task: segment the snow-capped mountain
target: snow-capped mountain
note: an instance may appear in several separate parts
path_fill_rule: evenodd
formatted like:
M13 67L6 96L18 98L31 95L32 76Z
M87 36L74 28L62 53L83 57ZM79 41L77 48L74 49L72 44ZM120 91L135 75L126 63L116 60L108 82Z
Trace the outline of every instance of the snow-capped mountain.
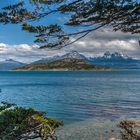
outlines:
M104 67L117 68L121 69L119 68L128 69L140 69L140 60L137 60L130 57L126 55L124 55L118 52L110 53L109 51L105 52L103 56L98 57L88 58L81 54L76 51L71 51L71 52L64 54L66 55L59 56L57 55L53 57L45 58L42 59L34 62L30 64L29 63L29 67L31 65L44 64L48 64L52 63L56 61L60 61L64 62L62 60L69 62L73 60L81 60L86 62L92 65L102 66Z
M20 67L26 65L26 64L16 61L12 59L8 59L4 61L0 61L0 71L6 71L11 70L17 67Z
M88 59L83 55L81 54L76 51L71 51L71 52L66 54L62 56L61 55L61 59L68 58L81 59L86 60L84 59Z
M88 59L90 63L97 64L95 65L101 66L105 66L115 68L119 68L134 69L140 69L140 60L137 60L130 57L117 52L111 53L108 51L106 52L105 52L103 56L92 58L90 58Z
M48 58L45 58L34 62L28 65L22 67L18 67L13 70L30 70L28 71L37 70L105 70L109 68L100 67L93 65L95 64L90 64L85 56L75 51L70 51L72 52L67 53L64 55L60 56L56 56Z
M102 57L98 57L99 60L99 58L102 59L106 59L119 60L129 60L127 59L132 60L132 58L126 55L122 54L118 52L110 53L108 50L107 53L106 51Z
M87 60L87 59L84 55L80 54L76 51L71 51L71 52L64 54L66 55L59 56L57 55L53 57L44 58L39 60L32 63L30 64L47 64L58 60L67 59L74 59Z

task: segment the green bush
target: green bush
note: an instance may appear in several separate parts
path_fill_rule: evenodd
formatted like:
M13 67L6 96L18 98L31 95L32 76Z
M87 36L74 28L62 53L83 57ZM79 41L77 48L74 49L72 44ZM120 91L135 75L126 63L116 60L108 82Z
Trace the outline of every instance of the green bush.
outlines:
M28 109L20 107L14 104L11 104L4 102L3 101L0 107L0 139L3 140L18 140L23 139L23 140L39 138L47 140L49 138L51 138L53 140L57 139L55 135L55 131L60 125L64 125L61 123L56 121L56 120L48 118L44 116L44 113L33 110L35 109L28 108Z

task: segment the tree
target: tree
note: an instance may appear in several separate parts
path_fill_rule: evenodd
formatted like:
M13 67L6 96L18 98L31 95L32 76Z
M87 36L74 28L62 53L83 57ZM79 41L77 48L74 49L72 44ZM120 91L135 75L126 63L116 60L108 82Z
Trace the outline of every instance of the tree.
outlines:
M9 24L7 23L16 24L21 24L23 30L31 33L35 33L36 38L35 43L41 44L41 48L52 48L56 47L60 48L71 44L85 36L91 32L100 28L105 27L112 27L114 31L120 30L123 32L129 32L133 34L140 34L140 4L139 0L82 0L29 0L29 3L21 1L16 4L5 7L1 9L0 16L0 22L4 24ZM48 25L33 25L34 21L39 21L45 18L49 19L49 15L54 14L52 13L58 14L62 17L67 15L68 20L63 23L63 26L56 23ZM71 32L65 31L64 28L66 26L73 27L75 31L77 27L81 31ZM77 38L71 42L71 37Z
M28 109L20 107L14 104L10 104L6 102L2 102L2 104L0 107L0 139L3 140L21 140L19 139L25 140L30 139L41 138L42 140L46 140L49 138L53 139L51 140L56 140L55 132L56 128L63 124L52 119L48 118L44 116L44 113L36 111L30 108Z

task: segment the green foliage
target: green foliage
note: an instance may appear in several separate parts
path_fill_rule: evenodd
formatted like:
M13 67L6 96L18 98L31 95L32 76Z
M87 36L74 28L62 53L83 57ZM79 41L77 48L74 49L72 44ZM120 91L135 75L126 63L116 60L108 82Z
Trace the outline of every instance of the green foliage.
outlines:
M52 119L45 117L43 113L36 111L30 108L30 109L23 108L21 107L17 107L16 105L3 102L1 106L0 107L0 139L4 140L8 140L31 139L38 138L45 139L47 140L49 137L53 139L53 140L56 138L55 135L55 129L61 125L63 124Z
M24 7L24 2L19 2L19 3L12 5L2 8L2 12L0 14L0 22L6 24L10 23L13 24L17 24L22 22L27 21L35 20L37 18L36 15L35 11L31 12L26 9L26 7Z
M133 1L135 0L90 0L86 1L82 0L29 0L29 3L22 1L16 4L12 4L12 0L10 6L4 7L0 12L0 23L7 24L9 23L14 24L21 24L22 28L24 31L37 34L35 42L41 44L41 48L45 48L47 47L52 48L57 47L59 48L71 44L85 36L89 33L102 27L113 27L114 31L120 30L123 32L129 32L135 34L140 34L140 4L139 0ZM49 19L49 15L54 13L58 13L62 17L67 15L67 21L64 21L63 25L60 26L59 23L56 23L48 25L39 25L35 26L32 22L35 21L39 21L45 18ZM82 31L78 31L70 33L66 33L63 27L65 26L77 27L81 27ZM70 39L71 36L77 39L71 43ZM30 7L26 5L30 3Z
M36 36L36 40L33 42L38 43L47 43L47 45L43 46L43 44L41 48L51 48L57 46L62 45L66 42L65 41L69 39L69 38L63 35L64 34L61 28L61 27L56 24L52 25L54 24L47 26L34 26L27 24L23 24L22 28L23 30L31 33L35 33L36 34L35 38ZM52 41L53 39L53 43L51 43Z
M72 4L70 9L73 9L74 14L71 17L71 18L67 24L68 25L72 26L79 25L87 25L92 26L98 24L105 26L105 25L113 27L115 31L118 30L120 30L124 32L139 33L140 33L140 6L139 2L131 0L113 0L99 1L101 0L95 1L91 0L88 2L81 2L76 4ZM70 5L66 6L69 7L69 6Z
M30 0L32 3L37 4L37 3L46 4L50 5L55 4L61 3L65 1L66 0Z

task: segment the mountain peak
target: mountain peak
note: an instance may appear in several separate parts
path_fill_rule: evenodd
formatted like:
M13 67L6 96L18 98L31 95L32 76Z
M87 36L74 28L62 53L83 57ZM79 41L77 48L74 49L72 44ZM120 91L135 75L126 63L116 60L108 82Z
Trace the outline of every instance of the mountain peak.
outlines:
M7 59L4 61L15 61L12 59Z
M85 59L87 58L83 55L74 50L73 50L68 53L60 57L64 58L68 58L81 59Z
M134 59L133 58L123 54L124 53L117 52L111 53L108 51L106 52L105 52L103 56L96 57L92 58L89 59L90 63L94 64L98 66L104 66L114 68L130 69L139 69L140 67L140 60Z
M76 55L80 55L79 54L77 51L73 50L69 52L71 53L70 54Z
M103 58L108 59L131 59L133 58L126 56L128 55L123 55L122 53L118 52L111 53L108 51L106 51L103 56Z
M107 50L104 54L105 59L106 58L110 58L111 57L111 53L108 51Z
M21 62L20 62L10 58L11 59L7 59L2 63L14 63L25 64Z
M41 59L30 64L46 64L56 61L66 59L74 59L87 60L87 58L83 55L74 50L71 51L65 54L60 56L58 55L51 57Z
M3 71L12 70L14 68L26 65L26 64L16 61L12 59L6 59L5 61L1 61L0 64L0 70Z

